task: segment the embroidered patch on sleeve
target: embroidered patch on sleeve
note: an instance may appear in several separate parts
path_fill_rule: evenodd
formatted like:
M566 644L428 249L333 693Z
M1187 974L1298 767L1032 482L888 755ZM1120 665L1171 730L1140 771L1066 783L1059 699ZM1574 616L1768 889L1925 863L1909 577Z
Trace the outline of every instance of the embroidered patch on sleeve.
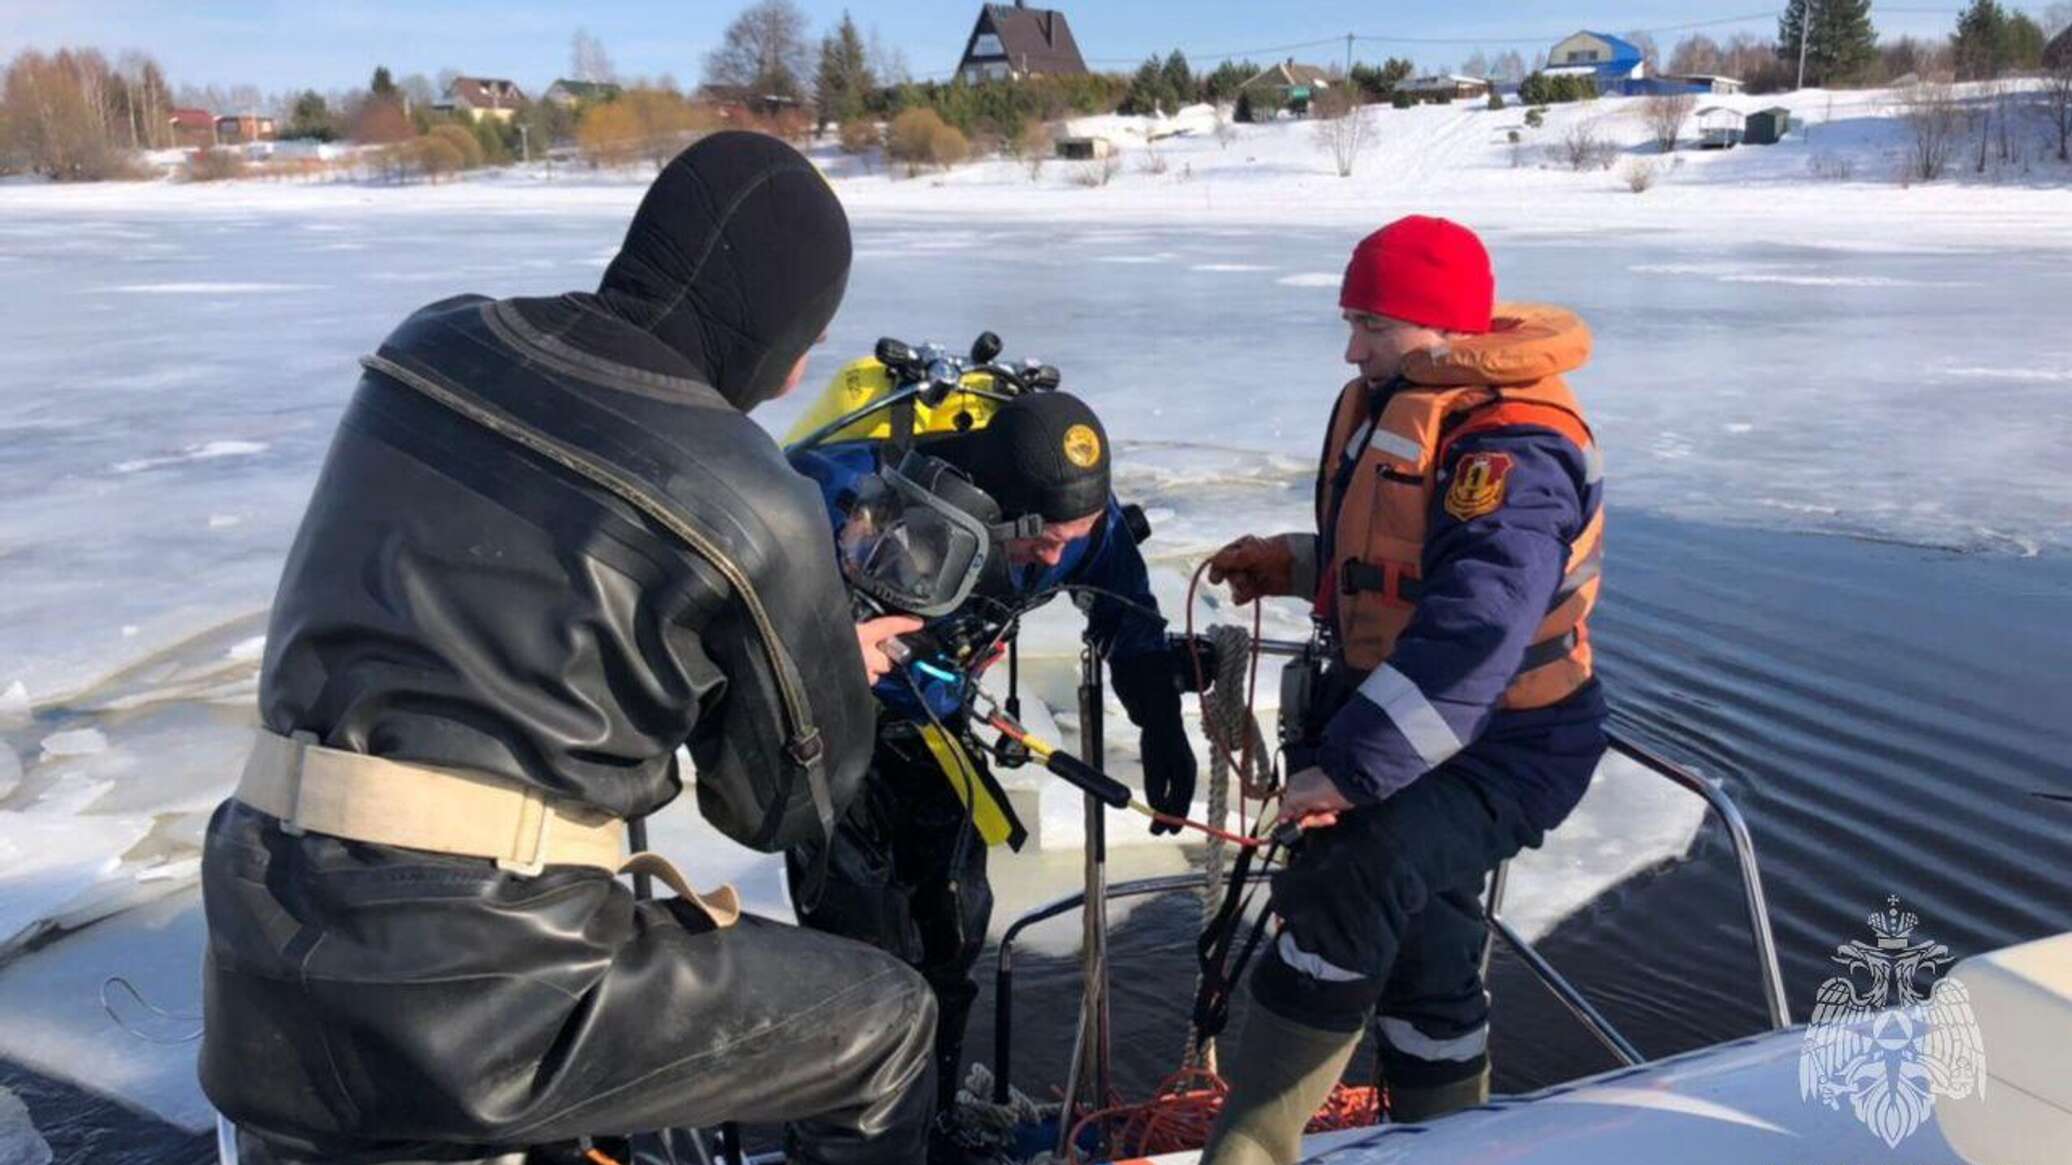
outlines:
M1449 514L1459 521L1467 521L1492 513L1502 505L1506 492L1508 476L1515 462L1509 454L1498 452L1475 452L1464 456L1455 467L1453 480L1444 497L1444 507Z

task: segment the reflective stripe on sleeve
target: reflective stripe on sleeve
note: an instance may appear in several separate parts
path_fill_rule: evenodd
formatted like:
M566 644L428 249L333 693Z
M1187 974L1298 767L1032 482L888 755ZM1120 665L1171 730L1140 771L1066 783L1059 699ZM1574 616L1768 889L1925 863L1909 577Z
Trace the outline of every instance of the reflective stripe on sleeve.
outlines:
M1359 687L1359 694L1384 711L1428 767L1436 767L1460 751L1463 744L1414 682L1391 666L1383 663Z

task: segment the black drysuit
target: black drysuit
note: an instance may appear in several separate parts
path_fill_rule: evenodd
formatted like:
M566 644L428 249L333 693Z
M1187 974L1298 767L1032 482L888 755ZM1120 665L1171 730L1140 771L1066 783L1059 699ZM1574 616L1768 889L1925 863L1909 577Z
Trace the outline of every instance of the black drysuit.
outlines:
M259 695L264 725L339 749L493 773L624 817L654 812L682 791L674 750L689 746L701 811L728 832L771 850L814 836L855 791L870 757L873 709L815 491L744 412L774 394L839 305L850 257L847 223L834 196L804 158L770 138L722 133L686 150L656 179L598 293L529 300L450 299L417 312L383 343L348 406L286 566L272 615ZM674 899L640 902L602 869L556 865L528 878L477 860L285 832L275 820L232 799L211 820L202 871L209 928L201 1080L212 1102L281 1157L330 1160L455 1159L580 1137L734 1120L787 1122L790 1156L815 1163L920 1160L932 1094L933 1003L922 979L891 956L855 943L750 917L725 930ZM647 487L745 576L768 610L770 631L760 630L717 562L613 491L440 397L441 390L577 448Z

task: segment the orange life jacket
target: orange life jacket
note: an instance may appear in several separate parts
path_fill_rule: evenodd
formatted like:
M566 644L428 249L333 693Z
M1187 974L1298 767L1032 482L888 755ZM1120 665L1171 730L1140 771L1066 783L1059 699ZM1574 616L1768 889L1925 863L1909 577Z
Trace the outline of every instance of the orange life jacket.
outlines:
M1336 625L1340 654L1349 666L1366 672L1385 662L1416 609L1430 507L1440 483L1437 476L1452 444L1467 435L1515 425L1541 426L1559 433L1582 450L1593 481L1602 475L1599 451L1577 401L1560 376L1584 363L1590 351L1590 334L1579 318L1564 309L1532 304L1499 304L1494 330L1409 357L1399 385L1374 412L1375 391L1361 378L1346 385L1337 402L1320 469L1317 504L1321 541L1316 611ZM1600 587L1603 515L1599 505L1570 543L1564 578L1501 705L1513 709L1545 707L1570 696L1593 675L1587 619Z

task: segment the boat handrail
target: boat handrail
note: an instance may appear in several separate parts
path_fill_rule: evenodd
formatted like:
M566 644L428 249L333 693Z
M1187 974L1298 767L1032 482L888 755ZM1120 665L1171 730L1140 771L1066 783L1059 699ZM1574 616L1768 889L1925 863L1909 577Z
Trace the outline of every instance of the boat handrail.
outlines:
M1776 1030L1792 1024L1754 845L1744 817L1721 785L1662 757L1620 733L1609 733L1610 750L1699 796L1725 826L1735 854L1770 1024ZM1501 908L1509 870L1508 861L1493 872L1485 899L1485 919L1493 940L1499 938L1607 1051L1628 1066L1647 1059L1572 983L1502 917ZM1009 1096L1012 1035L1013 954L1018 937L1030 926L1081 909L1087 898L1083 891L1062 896L1022 914L1004 931L998 944L995 985L993 1100L1004 1104ZM1201 876L1187 873L1134 880L1106 886L1104 898L1111 899L1200 889ZM1261 652L1272 652L1283 644L1261 640ZM1250 881L1266 877L1269 871L1253 871ZM1490 947L1485 946L1483 960L1486 971Z

